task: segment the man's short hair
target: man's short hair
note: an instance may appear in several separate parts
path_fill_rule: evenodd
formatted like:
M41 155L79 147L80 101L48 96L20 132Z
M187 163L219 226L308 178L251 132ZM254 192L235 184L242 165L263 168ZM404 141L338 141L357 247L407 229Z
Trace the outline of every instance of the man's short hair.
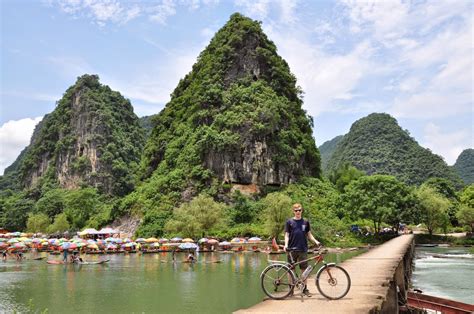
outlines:
M293 204L292 208L293 210L298 209L303 209L302 205L300 203L297 203Z

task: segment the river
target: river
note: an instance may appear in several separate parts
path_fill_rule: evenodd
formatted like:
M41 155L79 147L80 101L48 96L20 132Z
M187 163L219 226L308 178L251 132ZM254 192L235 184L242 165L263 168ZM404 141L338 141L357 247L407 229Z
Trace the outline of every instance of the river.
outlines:
M415 267L412 278L412 282L413 288L421 289L425 294L442 297L467 303L474 304L474 292L473 288L474 278L474 255L469 253L468 248L462 247L452 247L446 248L442 247L426 248L417 247L416 252Z
M177 262L172 262L170 254L160 253L158 254L137 254L96 256L84 255L85 260L111 259L109 263L100 265L48 265L45 260L35 261L26 253L27 260L19 262L9 260L0 263L0 312L12 312L43 311L47 309L47 313L159 313L229 313L238 309L249 307L261 301L264 297L259 281L260 272L268 265L268 255L263 253L200 253L196 264L181 263L185 257L184 253L177 254ZM326 260L340 262L361 252L349 252L341 254L328 254ZM284 259L285 255L269 255L273 258ZM51 259L60 259L60 256L47 256Z

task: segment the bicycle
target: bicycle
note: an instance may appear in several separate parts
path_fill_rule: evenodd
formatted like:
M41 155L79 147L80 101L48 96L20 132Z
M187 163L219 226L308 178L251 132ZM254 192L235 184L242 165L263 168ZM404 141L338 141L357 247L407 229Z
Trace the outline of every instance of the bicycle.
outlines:
M314 256L304 260L295 263L291 253L296 250L293 248L287 250L290 257L290 263L282 261L270 261L272 264L266 267L261 274L261 286L265 294L272 299L281 300L293 294L295 287L299 288L301 292L301 297L303 297L303 291L305 287L305 280L310 276L316 265L322 262L323 266L318 271L315 278L316 286L321 295L328 299L333 300L341 299L349 292L351 285L351 280L349 275L345 269L333 263L325 263L323 254L319 252ZM295 272L296 266L302 263L311 261L315 261L314 265L309 265L301 275L297 276Z

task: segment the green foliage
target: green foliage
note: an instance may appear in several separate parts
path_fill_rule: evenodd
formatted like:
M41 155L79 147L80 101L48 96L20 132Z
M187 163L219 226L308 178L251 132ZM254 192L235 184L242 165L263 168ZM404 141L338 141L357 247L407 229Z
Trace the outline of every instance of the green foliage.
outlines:
M468 186L463 190L461 191L459 195L460 203L469 207L474 208L474 184L472 184Z
M41 198L36 202L35 207L37 212L43 213L50 217L54 217L64 211L65 203L65 199L67 191L63 189L51 189L43 194Z
M49 233L62 233L70 229L70 226L65 213L62 213L55 216L54 221L48 228L47 231Z
M325 142L320 146L318 148L320 152L321 158L321 167L324 173L328 172L327 171L328 164L333 154L336 149L338 143L342 140L344 136L340 135L330 140Z
M426 185L421 185L417 192L417 196L419 200L420 208L422 215L422 221L426 226L430 235L432 235L434 230L437 228L442 227L445 229L447 219L449 219L447 212L448 207L449 208L450 204L449 200L442 195L438 193L435 189L431 187Z
M257 215L257 209L253 201L237 190L232 196L233 202L233 206L228 207L228 213L230 217L230 222L232 225L239 224L244 224L251 223Z
M474 232L474 207L470 207L466 205L461 205L460 209L457 213L457 218L460 224L461 225L469 227L471 230L471 232Z
M474 149L470 148L462 151L458 157L453 167L454 169L464 182L466 184L470 184L474 183Z
M449 220L450 224L454 226L458 226L458 222L456 214L459 209L459 198L457 193L452 182L446 179L442 178L430 178L423 184L430 187L431 187L438 193L446 198L450 201L450 205L447 211L448 217L449 215Z
M82 229L86 224L90 217L94 214L98 212L99 199L99 195L97 189L91 188L81 188L81 189L70 191L67 195L65 199L65 209L64 211L68 219L71 224L72 229L77 230Z
M50 224L50 220L48 216L44 213L40 213L36 214L30 213L28 216L27 224L26 229L28 232L37 233L44 233L47 231Z
M346 187L343 199L346 210L354 216L369 219L373 222L374 228L378 234L382 223L387 223L395 227L401 222L406 222L412 219L412 214L411 210L415 204L412 193L409 187L392 176L380 175L374 175L372 176L364 176L355 181L353 181Z
M201 194L188 203L184 203L178 208L174 210L172 219L171 219L166 223L165 228L168 233L181 235L185 237L197 238L206 235L205 232L211 235L213 230L226 225L225 216L225 205L214 201L211 197Z
M137 237L159 237L164 235L165 231L165 224L168 222L172 215L172 213L168 211L153 211L151 210L146 212L142 223L137 231Z
M272 237L276 238L277 240L283 231L286 220L291 217L292 212L291 211L292 202L291 198L284 194L280 192L275 192L268 195L260 201L264 209L264 219L265 229L268 234Z
M6 197L0 198L0 225L1 225L8 230L14 231L18 231L25 230L28 217L28 214L34 206L34 202L30 199L28 197L26 193L22 192L23 193L14 193Z
M83 75L77 79L76 83L67 90L53 112L45 116L41 122L36 127L30 144L9 169L24 188L34 185L31 178L39 173L41 177L36 185L40 188L47 183L54 184L59 182L55 174L63 170L64 160L71 159L70 168L66 171L69 176L79 176L85 185L97 187L101 193L123 196L133 190L135 177L144 141L144 133L129 101L108 87L99 83L98 75ZM44 173L38 170L46 164L48 168ZM93 172L92 160L97 164ZM89 153L85 155L85 149L90 149ZM90 156L90 152L94 152L95 156Z
M334 171L328 176L329 180L333 183L340 192L343 192L345 187L352 181L357 179L366 174L362 171L361 171L347 163L346 163Z
M155 115L151 115L149 116L144 116L139 118L139 122L141 127L145 130L145 137L146 139L150 136L153 129L153 120L155 117Z
M242 154L248 146L253 149L254 142L265 142L275 168L284 168L297 178L306 175L319 176L319 154L312 136L312 122L303 109L299 90L286 62L276 52L276 47L262 31L259 23L235 13L226 25L216 33L210 44L200 55L191 72L181 80L172 95L171 100L161 112L152 118L153 129L144 151L141 165L142 183L133 199L149 208L159 207L163 197L175 205L181 200L181 192L187 189L193 190L195 194L205 191L214 196L225 187L220 186L224 176L219 158L237 159L237 163L241 163ZM129 199L127 203L129 207L139 207ZM235 223L249 218L235 217ZM247 63L252 64L257 68L253 71ZM245 182L250 178L236 178Z
M343 137L337 145L328 164L328 172L336 170L346 162L369 174L382 174L391 175L408 184L420 184L432 177L445 178L454 183L457 188L462 185L458 176L447 165L441 157L422 147L405 131L398 125L396 119L387 114L374 113L355 122L351 127L350 132Z

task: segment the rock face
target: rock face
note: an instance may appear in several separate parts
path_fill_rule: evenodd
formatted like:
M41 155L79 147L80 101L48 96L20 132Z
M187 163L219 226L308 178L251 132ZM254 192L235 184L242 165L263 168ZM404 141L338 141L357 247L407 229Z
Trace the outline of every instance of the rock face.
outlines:
M144 133L139 124L138 119L134 114L130 103L117 92L112 91L108 86L100 85L98 76L92 75L84 75L78 79L75 85L69 88L53 112L45 116L35 129L31 142L26 151L14 164L19 172L22 185L26 188L32 188L42 184L46 181L58 182L59 186L68 189L74 189L84 185L93 186L108 194L122 195L131 190L131 169L137 165L144 142Z
M348 163L369 174L385 174L392 175L409 184L420 184L431 178L444 178L452 181L455 185L460 186L461 182L459 178L447 165L441 157L422 147L405 131L399 126L396 119L387 114L381 113L374 113L355 122L351 127L350 132L339 141L328 163L328 171L333 171Z
M234 14L223 28L217 32L209 45L200 55L191 72L182 79L173 93L171 101L156 118L156 124L145 149L143 166L146 178L157 172L163 174L178 168L187 173L194 173L193 178L188 177L186 181L202 181L214 176L220 183L270 185L280 185L294 182L303 176L320 176L320 158L312 134L312 121L302 108L299 90L286 62L276 52L276 47L261 30L260 24L238 14Z
M466 184L470 184L474 183L474 149L470 148L471 149L466 149L461 152L453 166L454 169L458 174L464 182Z

